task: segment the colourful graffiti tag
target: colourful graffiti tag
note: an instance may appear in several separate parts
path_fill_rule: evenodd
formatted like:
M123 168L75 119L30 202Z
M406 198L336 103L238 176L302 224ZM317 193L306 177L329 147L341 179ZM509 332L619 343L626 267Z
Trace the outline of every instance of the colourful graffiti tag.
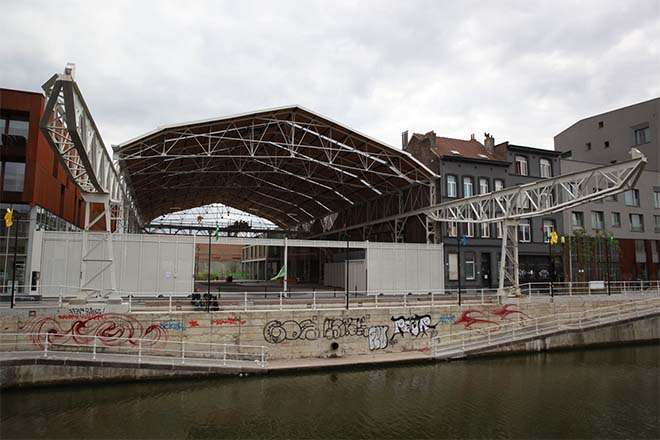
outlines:
M501 320L509 319L509 316L518 314L522 318L531 319L528 315L521 311L513 309L512 308L517 306L514 304L504 304L501 309L494 311L493 314L499 316Z
M190 320L192 321L189 321L189 327L199 327L199 325L198 321L194 320Z
M160 341L167 339L167 331L156 324L151 324L145 328L138 320L128 315L109 313L75 320L66 328L56 320L49 317L31 321L21 328L24 332L33 334L31 338L33 343L38 346L43 347L47 337L49 343L67 343L71 340L80 345L87 345L92 343L95 338L100 343L106 346L118 346L127 344L138 345L137 339L142 339L142 345L154 345Z
M463 324L465 328L470 328L474 325L483 324L490 324L497 325L497 323L488 319L480 318L485 317L484 313L478 310L474 309L469 309L464 311L459 319L454 322L454 324ZM478 315L474 317L473 315Z
M241 326L246 324L246 320L240 319L236 317L227 317L229 318L220 319L216 319L212 320L212 325L216 325L220 326L227 325L236 325Z

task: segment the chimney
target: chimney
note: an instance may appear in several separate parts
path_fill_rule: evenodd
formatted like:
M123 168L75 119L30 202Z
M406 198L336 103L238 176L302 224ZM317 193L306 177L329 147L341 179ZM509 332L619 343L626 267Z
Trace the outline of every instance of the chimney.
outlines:
M476 134L472 133L470 139L472 141L476 140L475 135Z
M487 152L493 154L494 152L495 141L493 136L489 133L484 133L485 138L484 142L484 146Z
M407 129L406 131L402 132L401 136L402 142L402 149L405 150L409 142L408 131Z

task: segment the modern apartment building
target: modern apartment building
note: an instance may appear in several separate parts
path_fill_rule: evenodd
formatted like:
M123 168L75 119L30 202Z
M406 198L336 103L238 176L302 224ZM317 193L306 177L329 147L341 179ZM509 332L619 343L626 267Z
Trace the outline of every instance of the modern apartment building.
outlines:
M660 98L655 98L650 100L582 119L561 132L554 137L554 144L555 150L563 152L563 157L572 160L602 164L625 161L630 159L629 150L634 147L640 150L648 159L647 170L660 171Z
M412 154L435 172L441 176L440 199L444 201L485 193L557 175L561 172L558 152L543 149L511 144L507 142L496 145L493 136L486 135L484 143L477 141L473 134L470 140L464 140L440 137L432 131L425 134L413 134L408 142L404 141L404 149ZM489 288L498 286L499 265L501 249L501 228L495 224L467 224L459 225L447 223L442 225L442 240L445 246L445 279L447 288L457 288L460 265L461 286L469 288ZM547 237L551 230L563 231L562 215L554 215L523 221L519 225L520 257L520 282L548 281L550 277Z
M80 193L56 158L54 153L40 132L39 123L44 110L45 98L42 94L0 88L0 209L4 215L6 208L14 209L14 227L7 229L3 220L0 225L0 293L9 293L13 280L18 287L16 292L25 292L25 285L37 285L39 274L30 270L29 251L34 230L78 230L84 221L84 202ZM14 262L15 241L17 242L15 273Z
M599 202L590 203L564 213L564 222L573 231L581 231L588 235L604 234L615 238L620 249L619 264L612 274L618 280L657 280L660 269L660 122L660 97L651 100L583 119L554 137L555 149L562 151L561 167L564 172L578 171L609 163L630 160L629 150L633 147L643 152L648 158L648 163L634 190ZM585 280L589 278L589 271L586 271Z

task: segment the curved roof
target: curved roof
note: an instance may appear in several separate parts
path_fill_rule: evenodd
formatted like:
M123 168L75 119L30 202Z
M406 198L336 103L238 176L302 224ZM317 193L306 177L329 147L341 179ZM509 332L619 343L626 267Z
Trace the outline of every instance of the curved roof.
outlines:
M114 147L122 172L128 183L145 222L167 213L218 202L267 219L284 228L323 217L328 214L416 183L426 184L435 177L434 173L406 152L398 150L331 120L299 106L289 106L215 119L165 126Z

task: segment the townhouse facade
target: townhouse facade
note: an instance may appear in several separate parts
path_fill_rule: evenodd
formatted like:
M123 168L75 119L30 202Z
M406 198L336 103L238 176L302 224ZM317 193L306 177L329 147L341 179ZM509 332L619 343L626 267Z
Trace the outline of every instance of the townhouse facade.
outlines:
M555 151L512 144L506 142L496 145L493 137L487 134L483 143L476 140L473 134L469 140L454 139L438 136L432 131L425 134L413 134L409 141L404 144L404 149L412 154L435 172L441 176L441 184L438 192L442 201L482 194L558 175L561 171L559 153ZM441 228L445 252L445 286L451 289L458 288L459 280L462 288L496 288L498 283L502 231L499 224L483 224L471 223L459 225L452 223L444 223ZM563 218L558 214L521 221L518 230L520 245L520 283L546 281L551 278L548 238L550 231L563 231ZM562 273L561 261L557 261L554 268L557 273Z

